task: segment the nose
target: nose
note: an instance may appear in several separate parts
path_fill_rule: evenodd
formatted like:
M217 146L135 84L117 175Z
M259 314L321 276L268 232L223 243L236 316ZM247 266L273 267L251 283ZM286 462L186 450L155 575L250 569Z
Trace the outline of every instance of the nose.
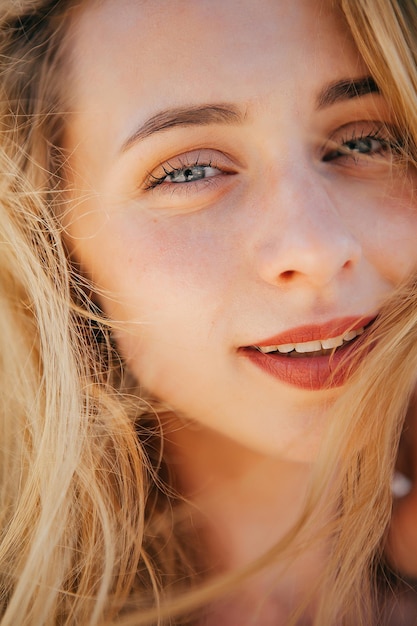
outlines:
M263 217L267 213L269 218L264 221L261 237L258 241L256 256L259 276L265 281L273 285L307 284L316 288L323 288L336 279L351 272L358 264L362 255L361 245L351 230L351 219L343 210L349 208L343 195L338 203L332 199L324 181L320 180L320 176L300 175L300 169L281 177L274 184L275 192L263 206Z

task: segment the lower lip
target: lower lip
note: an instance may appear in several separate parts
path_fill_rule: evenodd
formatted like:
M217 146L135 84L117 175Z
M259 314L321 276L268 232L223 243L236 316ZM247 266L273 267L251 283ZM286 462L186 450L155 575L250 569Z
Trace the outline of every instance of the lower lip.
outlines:
M298 388L313 390L331 389L342 386L352 373L352 356L359 344L359 339L363 340L363 334L360 337L341 347L331 354L312 357L291 357L278 354L265 354L255 348L243 348L239 352L259 368L268 374L283 382Z

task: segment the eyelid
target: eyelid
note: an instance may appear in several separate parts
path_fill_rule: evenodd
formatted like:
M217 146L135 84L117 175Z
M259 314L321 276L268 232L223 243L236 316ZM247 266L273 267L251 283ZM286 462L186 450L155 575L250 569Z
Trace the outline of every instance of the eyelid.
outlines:
M395 126L386 122L373 120L360 120L358 121L350 122L341 126L331 133L323 149L330 143L335 145L339 145L342 143L351 139L372 136L381 140L390 141L400 144L401 133Z
M331 163L335 157L343 160L343 157L353 158L354 154L357 162L374 160L377 156L379 163L397 160L404 155L404 150L401 138L400 130L394 125L384 121L377 120L359 120L342 125L330 134L329 138L320 149L320 157L321 161ZM381 143L381 151L368 154L362 154L356 153L344 147L348 142L361 140L363 139L373 139ZM389 161L388 155L392 156Z
M151 182L166 176L169 172L184 168L191 167L198 165L209 165L214 168L217 168L226 174L234 174L239 166L236 161L226 153L215 149L204 148L193 150L178 154L162 161L152 169L148 170L145 179L141 185L142 189L151 189L155 186Z

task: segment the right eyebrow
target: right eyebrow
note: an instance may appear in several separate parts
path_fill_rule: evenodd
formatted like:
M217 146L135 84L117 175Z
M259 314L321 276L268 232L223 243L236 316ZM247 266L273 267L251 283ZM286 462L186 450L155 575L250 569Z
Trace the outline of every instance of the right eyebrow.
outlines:
M325 86L320 92L317 101L317 108L322 109L342 101L348 100L368 95L374 93L380 94L379 86L371 76L365 76L365 77L354 79L346 79L337 81Z
M138 142L154 134L179 126L190 126L195 125L204 126L212 124L234 125L243 123L246 116L242 110L233 104L204 104L196 106L171 108L161 111L149 118L125 140L120 151L125 152Z

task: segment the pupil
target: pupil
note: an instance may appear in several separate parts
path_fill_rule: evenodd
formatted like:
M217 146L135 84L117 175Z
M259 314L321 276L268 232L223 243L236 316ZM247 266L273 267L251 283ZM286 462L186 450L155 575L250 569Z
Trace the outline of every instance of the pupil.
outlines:
M206 166L200 165L194 166L176 170L166 176L168 179L174 182L186 182L193 181L205 178L206 174Z
M184 170L184 177L187 181L191 179L196 180L203 179L205 176L205 170L203 166L193 166L195 167L191 167Z
M366 153L370 151L372 147L371 144L371 140L369 139L361 139L359 140L355 140L349 141L345 144L350 150L361 153Z

